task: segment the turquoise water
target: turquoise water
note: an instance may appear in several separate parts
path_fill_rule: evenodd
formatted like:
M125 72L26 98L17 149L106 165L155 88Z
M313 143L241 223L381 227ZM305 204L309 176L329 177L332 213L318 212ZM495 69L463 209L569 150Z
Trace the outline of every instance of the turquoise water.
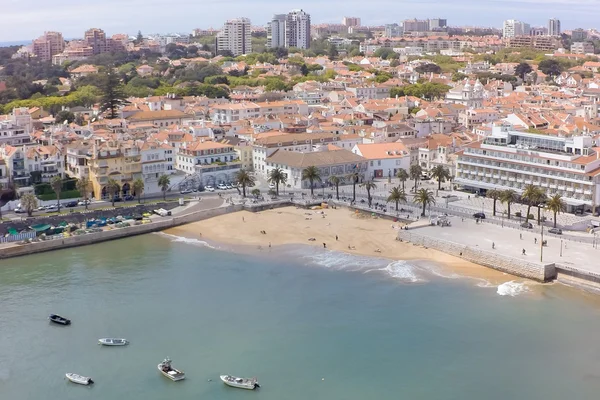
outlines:
M532 288L514 297L497 295L497 289L470 279L448 279L437 276L435 268L424 263L393 263L318 251L312 248L291 248L257 254L239 254L207 248L199 243L157 234L0 262L0 392L3 399L287 399L595 399L600 388L600 309L598 303L558 285ZM251 392L228 388L216 380L223 373L259 378L263 389ZM159 375L156 365L167 355L188 375L186 381L174 383ZM91 388L71 384L62 379L67 371L92 376L97 383ZM132 344L124 348L107 348L96 345L98 337L127 337ZM46 318L50 312L67 315L74 323L69 327L51 326Z

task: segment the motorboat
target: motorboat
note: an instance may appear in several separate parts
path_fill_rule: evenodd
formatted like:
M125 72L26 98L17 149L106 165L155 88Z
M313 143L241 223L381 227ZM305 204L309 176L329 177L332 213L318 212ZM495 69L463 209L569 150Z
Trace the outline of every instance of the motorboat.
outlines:
M48 317L51 322L62 325L70 325L71 323L72 322L68 319L55 314L50 314L50 316Z
M229 375L221 375L220 378L225 384L232 387L244 389L253 390L260 387L258 383L256 378L241 378Z
M123 338L102 338L98 340L99 344L106 346L124 346L128 344L129 344L128 340Z
M174 381L179 381L185 379L185 373L172 367L171 364L172 360L167 357L164 361L158 364L158 370L166 377Z
M94 383L94 381L89 377L82 376L74 373L66 373L65 375L68 380L72 382L77 384L86 385L86 386Z

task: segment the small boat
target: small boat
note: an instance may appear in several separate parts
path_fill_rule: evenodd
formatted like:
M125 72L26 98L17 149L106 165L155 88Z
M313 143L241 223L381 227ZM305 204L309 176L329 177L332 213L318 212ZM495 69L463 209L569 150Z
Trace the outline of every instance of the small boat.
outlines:
M221 375L220 378L226 385L233 387L251 390L261 387L258 383L256 378L241 378L228 375Z
M102 338L98 340L99 344L107 346L124 346L128 344L129 344L128 340L123 338Z
M164 361L158 364L158 370L166 377L174 381L179 381L185 379L185 373L172 367L171 364L172 361L167 357Z
M80 384L83 385L89 385L94 383L94 381L89 377L87 377L72 373L66 373L65 375L68 380L74 383Z
M55 314L52 314L48 317L50 321L61 325L69 325L71 324L71 320L68 319Z

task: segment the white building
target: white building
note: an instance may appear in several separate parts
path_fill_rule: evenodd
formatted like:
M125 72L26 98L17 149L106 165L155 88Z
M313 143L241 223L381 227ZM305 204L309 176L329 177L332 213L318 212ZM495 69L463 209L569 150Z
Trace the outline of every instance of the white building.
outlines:
M192 143L187 143L178 150L177 157L177 169L199 178L199 184L203 186L231 182L235 181L235 177L241 168L242 163L238 160L238 155L232 145L209 141L200 140Z
M267 47L272 48L285 47L286 27L287 14L278 14L273 16L272 20L269 23L267 29Z
M530 35L530 31L531 29L530 25L521 21L510 19L512 20L505 20L503 24L503 37L508 38L520 36L526 36Z
M302 10L294 10L287 14L285 30L285 48L295 47L301 49L309 49L311 42L311 16Z
M174 148L167 144L155 142L145 142L140 148L142 171L142 178L144 182L144 193L158 193L162 191L157 182L161 175L170 175L175 173Z
M234 56L238 56L252 52L251 39L251 23L249 18L237 18L236 19L228 20L224 25L222 30L217 34L216 43L216 48L217 52L224 51L230 51Z
M447 92L445 101L456 104L462 104L470 108L483 108L484 93L483 92L484 88L478 79L473 86L466 78L463 85L458 85Z
M258 118L261 114L259 105L255 103L246 102L244 103L232 103L216 105L211 108L212 120L216 123L223 124L235 122L241 120Z
M553 19L549 19L548 26L548 35L551 36L560 36L561 32L561 21L555 18L551 18Z
M405 169L408 173L411 163L411 158L410 151L401 143L394 143L357 144L352 150L352 152L365 158L368 164L366 176L372 178L394 177L399 169Z

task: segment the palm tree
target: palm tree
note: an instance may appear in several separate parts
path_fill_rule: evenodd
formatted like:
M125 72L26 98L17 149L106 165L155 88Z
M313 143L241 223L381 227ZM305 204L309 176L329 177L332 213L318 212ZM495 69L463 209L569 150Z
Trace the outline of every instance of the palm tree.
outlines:
M539 206L543 201L545 197L544 190L532 184L528 184L524 189L522 196L521 195L522 199L526 201L528 205L527 211L526 222L528 222L529 218L530 210L532 206ZM538 207L538 215L539 211L540 207Z
M339 200L339 190L340 178L336 176L331 176L328 180L329 183L333 185L335 185L336 191L336 199Z
M302 171L302 175L301 178L304 182L304 180L308 180L310 182L311 196L313 196L314 183L315 181L320 182L321 182L321 178L319 169L317 167L313 166L309 166Z
M355 171L348 175L348 178L352 181L353 185L353 200L351 201L355 202L356 200L356 185L358 182L360 176L358 172Z
M238 184L242 186L243 196L245 199L246 195L246 187L252 187L255 185L255 181L254 177L249 174L245 169L241 169L241 170L237 172L236 177Z
M145 187L144 182L140 177L133 182L132 187L138 199L138 203L141 203L141 195Z
M404 192L405 188L405 181L409 179L409 175L405 169L401 168L397 170L396 176L402 183L402 189Z
M365 188L367 192L368 202L369 207L371 207L372 202L371 191L372 190L376 188L378 186L372 180L368 180L361 184L362 185L360 186Z
M431 176L438 180L438 190L442 189L441 188L441 184L447 180L445 179L450 179L451 175L448 169L441 165L438 165L433 168L431 172Z
M514 203L517 199L517 194L514 190L510 189L501 192L500 199L502 203L506 203L507 205L508 215L508 219L512 218L511 217L511 204Z
M413 202L417 204L421 204L423 208L422 207L422 212L421 216L425 216L425 210L428 205L436 204L435 203L435 198L433 192L427 189L423 188L416 192L416 193L413 199Z
M82 177L77 181L76 186L77 189L84 200L85 210L89 209L88 208L88 200L90 189L90 182L88 178L86 177Z
M37 198L36 198L34 194L28 193L22 196L20 200L22 209L25 209L29 217L31 217L33 212L38 206Z
M553 212L554 223L553 225L555 229L557 224L556 222L557 214L566 210L566 204L563 199L562 201L562 197L559 193L555 194L551 197L550 198L547 203L547 208L552 212Z
M275 184L276 188L276 193L278 197L279 194L279 184L283 184L285 185L287 181L287 174L283 172L284 171L280 168L274 168L270 173L268 179L269 183L271 183Z
M417 183L420 178L421 178L423 170L422 169L418 164L415 164L411 166L409 171L409 175L411 179L414 179L414 191L416 194L417 188Z
M388 202L395 202L395 208L397 212L398 210L398 205L400 201L406 202L407 200L406 194L404 190L398 187L393 187L391 191L390 189L390 194L387 199Z
M62 190L62 186L63 184L61 176L57 175L52 178L50 182L51 189L55 192L57 199L58 213L60 213L60 194Z
M163 193L163 200L167 201L166 200L166 193L168 190L170 186L170 179L168 175L163 174L159 177L158 181L158 185Z
M502 193L501 191L495 189L491 189L486 192L486 197L489 198L493 199L493 216L496 216L496 206L497 200L501 197Z
M111 199L112 205L112 207L114 207L115 199L115 197L119 189L119 185L115 179L109 178L107 184L106 188L109 195Z

